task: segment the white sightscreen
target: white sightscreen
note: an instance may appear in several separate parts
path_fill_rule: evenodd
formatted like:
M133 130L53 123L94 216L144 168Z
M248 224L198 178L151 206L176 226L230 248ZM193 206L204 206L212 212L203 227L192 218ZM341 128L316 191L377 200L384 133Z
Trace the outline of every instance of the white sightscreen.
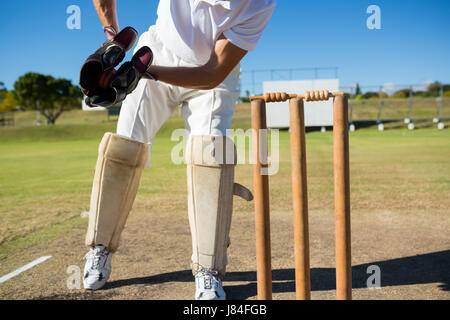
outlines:
M264 93L277 92L281 92L301 94L307 91L322 90L328 90L333 92L339 90L339 79L320 79L316 80L306 80L284 81L269 81L263 83L263 89ZM333 122L333 101L331 98L329 101L315 102L305 102L305 124L307 127L322 126L332 126ZM289 102L284 102L280 103L267 103L267 126L270 128L289 128Z

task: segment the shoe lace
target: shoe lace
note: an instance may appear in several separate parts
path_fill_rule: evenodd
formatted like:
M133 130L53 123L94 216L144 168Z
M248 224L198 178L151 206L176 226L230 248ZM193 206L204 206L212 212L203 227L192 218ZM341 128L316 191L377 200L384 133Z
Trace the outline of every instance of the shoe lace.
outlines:
M102 249L102 250L95 248L87 253L84 257L88 260L92 260L92 267L93 269L97 269L101 262L105 260L107 257L108 253L106 249Z
M219 283L218 276L218 272L214 270L210 270L198 265L200 267L197 273L197 274L203 281L203 287L206 289L212 289L215 282Z

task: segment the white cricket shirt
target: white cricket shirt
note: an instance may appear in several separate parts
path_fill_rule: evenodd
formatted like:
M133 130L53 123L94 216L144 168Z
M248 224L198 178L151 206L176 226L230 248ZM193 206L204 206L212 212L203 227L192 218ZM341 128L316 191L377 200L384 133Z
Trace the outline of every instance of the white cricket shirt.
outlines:
M252 51L255 47L270 19L274 8L276 4L276 0L160 0L156 25L159 36L165 47L183 60L189 63L201 65L208 62L217 38L223 33L226 38L235 45L247 51Z

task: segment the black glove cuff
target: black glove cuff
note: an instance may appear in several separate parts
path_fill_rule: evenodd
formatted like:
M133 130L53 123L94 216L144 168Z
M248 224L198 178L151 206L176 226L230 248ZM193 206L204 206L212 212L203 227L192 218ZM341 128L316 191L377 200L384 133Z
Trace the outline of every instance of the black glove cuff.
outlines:
M158 81L158 76L155 74L148 71L147 71L143 74L143 78L148 79L155 81Z

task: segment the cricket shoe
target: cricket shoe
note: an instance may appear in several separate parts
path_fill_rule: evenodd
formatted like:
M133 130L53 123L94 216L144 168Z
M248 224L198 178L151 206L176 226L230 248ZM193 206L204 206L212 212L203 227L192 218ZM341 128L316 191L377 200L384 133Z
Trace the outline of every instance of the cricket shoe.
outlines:
M83 279L84 288L90 290L97 290L103 287L109 278L111 271L111 261L112 255L105 246L101 245L97 245L91 247L89 252L85 255L86 262L84 270L84 274Z
M218 277L218 273L215 271L203 270L199 270L195 277L196 290L195 297L196 300L226 300L226 294L223 288L221 279Z

